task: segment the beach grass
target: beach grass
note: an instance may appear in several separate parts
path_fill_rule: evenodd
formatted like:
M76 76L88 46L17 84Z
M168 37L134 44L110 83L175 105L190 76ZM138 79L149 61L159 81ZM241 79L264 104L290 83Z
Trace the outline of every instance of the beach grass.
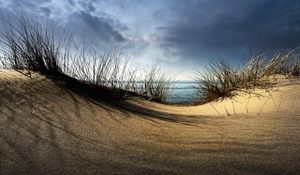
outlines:
M99 88L103 88L112 91L116 98L122 98L130 94L134 94L143 96L150 100L161 102L165 102L169 94L173 79L169 74L165 74L163 68L156 64L142 71L133 69L128 66L129 58L125 50L119 44L111 45L104 49L96 48L92 47L88 42L76 43L71 34L65 33L63 38L60 37L51 25L44 25L38 22L29 19L23 14L17 15L17 20L3 19L1 21L2 26L0 36L2 54L0 63L2 68L12 69L26 71L30 74L31 71L40 73L58 81L61 79L68 80L71 78L75 79L82 83L90 85ZM128 90L128 94L123 92ZM70 78L61 78L66 76Z
M198 82L198 86L196 86L197 95L199 102L203 103L212 101L221 98L228 97L232 96L235 90L248 90L256 88L267 89L271 88L275 81L270 81L270 78L278 75L282 75L288 77L292 77L299 76L300 66L299 67L300 58L299 53L299 49L294 49L292 50L287 50L276 53L271 54L266 52L258 54L248 59L248 61L244 65L239 68L231 65L227 60L220 58L211 62L209 66L205 71L201 70L197 71L195 80Z

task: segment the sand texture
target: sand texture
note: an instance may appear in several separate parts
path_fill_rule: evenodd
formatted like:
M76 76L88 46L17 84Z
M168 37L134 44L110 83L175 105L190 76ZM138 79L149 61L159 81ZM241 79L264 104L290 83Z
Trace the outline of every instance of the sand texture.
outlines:
M278 79L279 83L271 91L255 90L250 95L239 91L237 96L197 106L169 106L151 102L137 98L133 98L126 101L115 101L110 102L92 99L66 89L43 76L38 74L33 74L31 78L15 71L1 70L0 75L0 174L127 174L271 174L300 174L300 79Z

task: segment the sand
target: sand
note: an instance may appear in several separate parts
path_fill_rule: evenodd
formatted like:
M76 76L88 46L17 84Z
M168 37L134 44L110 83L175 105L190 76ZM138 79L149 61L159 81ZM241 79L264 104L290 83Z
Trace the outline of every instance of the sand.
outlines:
M94 101L63 88L45 77L34 73L31 78L15 71L3 70L0 73L0 174L166 174L299 174L300 170L300 80L280 78L276 86L268 92L258 89L249 94L237 91L237 96L197 106L172 106L155 103L136 98L132 98L126 101L112 104L99 100Z

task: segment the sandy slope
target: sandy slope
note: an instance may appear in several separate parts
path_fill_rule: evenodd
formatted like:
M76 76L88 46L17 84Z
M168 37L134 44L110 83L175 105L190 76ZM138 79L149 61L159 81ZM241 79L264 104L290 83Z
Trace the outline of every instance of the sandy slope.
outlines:
M280 84L269 93L257 90L261 96L247 95L241 94L234 98L199 106L185 107L167 106L137 99L132 99L126 102L116 102L114 105L99 101L94 101L62 88L46 78L35 73L32 79L13 71L0 71L0 174L296 174L300 172L300 80L281 80Z

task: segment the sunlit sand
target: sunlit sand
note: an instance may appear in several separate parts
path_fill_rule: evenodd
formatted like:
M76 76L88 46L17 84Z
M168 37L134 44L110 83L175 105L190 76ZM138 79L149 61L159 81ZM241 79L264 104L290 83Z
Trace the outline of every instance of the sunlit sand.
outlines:
M236 96L196 106L176 106L164 105L137 98L131 98L125 101L110 103L99 100L92 100L64 88L43 76L33 73L31 78L15 71L1 70L0 76L0 174L147 174L297 174L300 170L299 162L300 156L300 80L279 77L273 80L279 83L269 91L256 89L250 93L238 92Z

